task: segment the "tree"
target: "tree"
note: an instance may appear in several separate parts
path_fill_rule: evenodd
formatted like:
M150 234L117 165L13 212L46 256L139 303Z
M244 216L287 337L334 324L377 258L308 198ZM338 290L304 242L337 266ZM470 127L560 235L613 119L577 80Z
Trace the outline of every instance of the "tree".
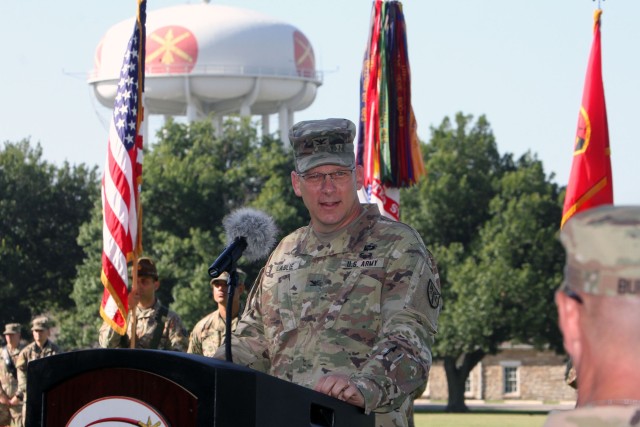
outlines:
M304 206L291 189L289 174L293 167L293 158L280 141L265 135L259 139L255 128L249 120L234 117L225 121L221 136L217 137L213 126L207 121L182 124L170 120L157 134L157 142L145 148L141 202L143 209L142 226L144 254L156 259L161 283L158 296L180 315L189 330L202 316L214 309L210 291L207 268L227 244L221 220L235 208L250 206L262 210L272 216L282 233L287 233L309 221ZM78 270L73 296L78 308L76 315L67 317L78 325L85 325L88 332L78 331L64 337L69 346L77 348L94 346L97 340L97 328L101 322L98 312L102 288L100 281L101 223L100 201L97 200L92 221L82 227L81 239L85 248L85 262ZM261 262L242 265L242 258L239 263L252 280L257 275Z
M547 179L540 161L529 153L514 162L510 154L500 157L489 124L483 116L472 126L472 117L457 114L455 130L446 118L438 129L432 129L432 138L425 151L429 176L416 187L403 191L403 219L416 227L435 254L439 266L444 304L433 356L443 360L448 382L449 397L447 411L467 411L464 401L464 383L471 369L487 354L495 354L500 344L507 341L530 343L538 347L547 345L560 349L560 335L556 325L553 292L560 280L564 257L557 236L562 207L557 186Z
M45 312L55 312L72 306L70 295L76 266L81 259L82 251L76 240L80 225L89 218L92 202L98 193L97 170L83 165L71 166L66 162L59 168L42 160L42 151L39 144L32 148L28 139L15 143L6 141L0 155L0 237L0 296L3 306L0 322L15 321L26 324L34 315Z

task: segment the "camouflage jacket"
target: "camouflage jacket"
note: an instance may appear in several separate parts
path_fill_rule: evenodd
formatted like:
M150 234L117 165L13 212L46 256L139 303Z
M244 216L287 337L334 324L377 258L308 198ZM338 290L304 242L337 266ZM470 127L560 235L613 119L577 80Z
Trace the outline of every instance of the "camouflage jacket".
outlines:
M10 350L7 345L0 350L0 356L3 358L0 361L0 387L4 393L8 396L9 399L13 397L17 391L18 387L17 370L18 357L20 352L25 346L24 344L20 343L18 347ZM20 414L22 405L17 405L9 407L5 405L0 405L0 411L5 412L11 410L11 413L14 417ZM5 361L5 350L7 355L11 358L16 374L15 378Z
M319 239L310 227L303 227L283 239L271 255L251 291L246 309L232 338L233 361L310 388L314 387L319 378L329 373L348 374L365 397L365 413L375 411L377 426L406 426L411 402L410 396L425 385L432 360L431 351L441 305L439 277L434 259L415 230L404 224L382 217L376 205L365 205L365 212L345 229L328 239ZM215 357L222 359L224 354L219 350Z
M577 408L573 410L553 412L549 415L543 427L605 427L614 426L618 427L633 426L637 426L640 419L640 406L603 406L585 407Z
M10 398L14 396L18 386L17 377L17 365L19 353L26 346L21 343L17 348L9 349L7 345L0 350L0 356L2 356L2 360L0 362L0 386L5 394ZM5 362L5 351L13 363L14 369L16 369L16 377L11 373L9 368Z
M159 327L163 328L159 343L156 349L180 351L186 351L187 345L187 332L180 318L175 312L168 310L161 327L158 324L157 316L163 304L156 298L156 302L152 307L145 309L136 308L136 316L137 320L136 329L136 348L143 349L149 349L151 346L155 330ZM99 330L99 343L102 348L129 348L129 339L132 335L131 326L132 328L131 315L129 312L128 330L127 337L120 337L105 321Z
M188 353L198 354L210 357L214 355L216 351L223 343L226 332L226 326L225 319L222 318L218 309L199 321L194 327L190 335L189 342ZM231 321L231 330L234 331L238 323L238 316Z
M18 360L16 365L18 378L18 390L17 394L23 394L23 400L26 400L27 380L26 376L27 372L27 366L30 361L39 359L61 353L61 349L49 340L48 339L43 348L39 347L35 341L29 344L21 350L18 356Z

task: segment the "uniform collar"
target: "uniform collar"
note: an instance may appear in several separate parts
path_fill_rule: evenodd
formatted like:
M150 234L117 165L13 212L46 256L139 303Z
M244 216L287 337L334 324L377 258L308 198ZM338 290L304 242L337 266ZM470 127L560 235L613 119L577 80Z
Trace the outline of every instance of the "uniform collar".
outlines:
M368 231L373 227L380 215L378 206L374 204L363 204L363 211L360 216L334 235L324 235L331 240L320 239L313 230L311 226L308 226L300 242L294 251L295 255L327 256L351 251L355 244L366 239L369 233Z

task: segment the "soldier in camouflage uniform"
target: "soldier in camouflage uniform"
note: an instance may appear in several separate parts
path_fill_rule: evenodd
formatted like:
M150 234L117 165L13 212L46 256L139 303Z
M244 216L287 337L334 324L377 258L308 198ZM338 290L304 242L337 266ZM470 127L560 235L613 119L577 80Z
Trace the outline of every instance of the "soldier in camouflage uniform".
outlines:
M195 325L190 335L189 342L188 353L199 354L209 357L213 357L217 349L223 344L226 333L227 300L228 288L227 282L229 275L226 271L219 276L210 280L210 284L212 289L213 300L217 303L218 308L214 311L203 318ZM245 289L246 274L237 268L238 278L238 283L235 290L232 311L231 331L235 330L237 326L239 316L242 311L241 303L240 299Z
M300 122L290 129L289 137L293 146L296 168L290 175L295 194L302 198L311 216L310 225L299 229L283 239L271 255L249 294L247 307L232 338L233 361L316 390L363 408L365 413L375 412L376 426L408 426L413 394L425 386L432 361L431 351L441 305L439 276L434 259L415 230L404 224L382 217L376 205L360 205L356 191L363 186L363 168L355 164L353 141L355 134L355 125L346 118ZM218 350L215 357L223 359L225 353Z
M0 426L10 425L13 427L18 427L22 426L22 403L20 399L15 396L18 388L17 367L18 356L24 345L21 341L21 325L18 323L10 323L5 326L4 334L7 344L0 351L2 358L0 365Z
M34 341L25 347L20 351L16 365L18 380L18 388L14 397L23 402L22 415L23 421L25 417L27 393L27 366L29 362L35 360L61 353L61 349L55 344L49 340L50 328L50 320L45 316L36 317L32 322L32 330Z
M137 287L129 295L128 301L129 307L136 307L136 333L135 348L144 349L155 349L181 351L187 351L187 333L179 316L162 304L155 294L160 284L155 263L149 257L142 257L138 260ZM101 327L99 333L99 343L102 348L129 348L132 331L131 313L129 313L129 328L126 335L120 337L105 321Z
M567 253L564 282L556 294L559 322L563 335L565 348L571 358L579 379L577 386L577 406L575 410L552 413L545 422L546 427L640 426L640 368L637 361L640 350L640 334L637 329L640 322L640 206L603 206L585 211L574 216L566 223L561 232L561 239Z

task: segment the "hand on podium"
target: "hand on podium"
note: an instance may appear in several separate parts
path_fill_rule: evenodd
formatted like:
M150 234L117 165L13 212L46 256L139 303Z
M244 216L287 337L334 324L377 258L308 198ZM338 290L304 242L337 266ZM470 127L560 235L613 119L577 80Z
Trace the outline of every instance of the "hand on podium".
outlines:
M339 399L355 406L363 408L365 407L364 397L360 391L350 380L348 375L342 374L330 374L320 378L314 389L314 390Z

